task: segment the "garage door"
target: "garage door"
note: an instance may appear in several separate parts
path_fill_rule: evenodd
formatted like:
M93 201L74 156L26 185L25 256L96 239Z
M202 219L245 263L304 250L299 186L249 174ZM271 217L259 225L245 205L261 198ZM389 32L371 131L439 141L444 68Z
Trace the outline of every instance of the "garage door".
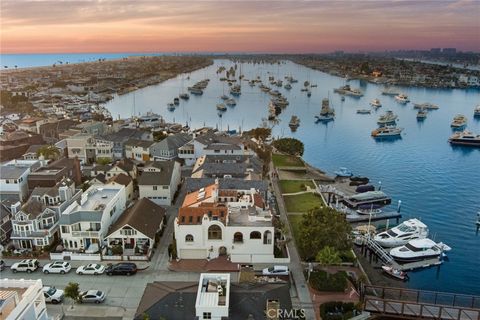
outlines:
M183 259L205 259L207 258L207 254L206 250L202 249L183 249L181 250L180 251L180 257Z

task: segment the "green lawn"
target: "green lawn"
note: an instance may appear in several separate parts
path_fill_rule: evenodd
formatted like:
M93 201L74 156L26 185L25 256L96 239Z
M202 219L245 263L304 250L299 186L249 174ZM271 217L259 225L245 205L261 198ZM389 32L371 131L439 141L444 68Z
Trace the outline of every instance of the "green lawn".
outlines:
M305 191L305 186L308 186L312 188L316 188L311 180L281 180L280 183L280 188L283 194L284 193L293 193L303 191Z
M311 193L307 193L303 194L290 196L284 196L285 205L288 212L306 212L317 207L321 207L323 204L322 199L318 195Z
M298 237L300 230L300 225L303 215L288 215L288 219L290 224L291 230L291 235L294 239L298 239Z
M286 155L280 154L273 154L272 156L272 160L275 166L278 167L304 167L304 165L301 159L295 156Z

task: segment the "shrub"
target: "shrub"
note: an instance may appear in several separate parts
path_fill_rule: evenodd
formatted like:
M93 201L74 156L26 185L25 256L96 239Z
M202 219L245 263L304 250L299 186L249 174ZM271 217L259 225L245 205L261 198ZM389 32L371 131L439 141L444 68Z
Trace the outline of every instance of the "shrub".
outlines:
M339 254L342 261L342 262L353 263L356 261L356 258L354 254L351 250L344 250L346 251L341 251Z
M329 274L323 270L319 270L311 273L309 283L311 287L318 291L337 292L342 292L346 289L348 284L347 279L347 273L343 271L340 271L334 274Z
M355 304L351 302L345 303L338 301L333 301L324 303L320 307L320 315L323 320L340 320L349 319L355 315L357 310Z
M121 245L116 245L111 248L111 250L113 255L122 255L123 253L123 249Z
M177 259L178 255L177 257L176 241L174 239L173 241L168 247L168 251L169 257L170 255L172 259Z

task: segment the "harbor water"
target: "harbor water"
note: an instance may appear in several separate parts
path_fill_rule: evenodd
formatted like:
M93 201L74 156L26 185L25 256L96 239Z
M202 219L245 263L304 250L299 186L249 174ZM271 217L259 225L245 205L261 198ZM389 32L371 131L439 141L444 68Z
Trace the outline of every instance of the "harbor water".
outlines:
M360 98L347 97L343 102L338 94L333 93L333 89L346 84L345 80L289 62L278 64L260 64L246 63L238 64L236 75L243 74L247 80L259 76L265 84L281 91L291 104L280 115L280 122L273 126L274 137L296 137L305 143L305 160L330 174L340 166L346 166L357 175L367 176L393 198L392 209L396 209L398 200L402 201L401 211L405 219L418 217L428 225L432 239L446 243L453 248L448 254L448 260L442 266L410 272L409 287L416 288L474 294L480 294L480 235L476 234L475 220L476 212L480 210L480 150L463 147L451 147L447 141L452 132L450 123L455 114L464 114L468 119L468 129L480 134L480 121L473 119L473 109L480 101L480 90L459 90L404 87L398 90L408 95L411 101L417 103L430 102L438 105L441 109L430 111L424 122L418 122L412 103L402 105L396 102L393 96L380 95L384 86L355 80L348 82L351 86L360 88L365 94ZM216 60L212 66L115 98L106 105L114 117L129 117L133 114L142 114L151 111L161 115L167 120L189 125L194 128L206 125L223 129L247 130L263 124L267 116L270 97L256 86L251 88L246 81L242 81L242 92L235 107L231 107L219 118L216 108L222 94L228 94L229 87L216 72L219 66L231 67L233 63L227 60ZM370 132L377 127L376 119L388 109L398 115L398 125L404 129L401 139L377 141L370 136ZM211 82L200 97L192 95L188 101L182 101L174 112L167 111L167 105L173 98L196 82L209 77ZM330 97L331 104L336 110L336 119L326 124L315 123L314 116L319 112L322 98ZM284 80L284 76L292 76L299 80L291 90L271 86L267 81L269 76ZM384 106L368 115L356 114L357 109L370 109L369 102L378 97ZM294 134L288 126L291 115L297 115L301 121L300 126ZM300 90L306 80L318 86L311 89L312 93L310 98Z

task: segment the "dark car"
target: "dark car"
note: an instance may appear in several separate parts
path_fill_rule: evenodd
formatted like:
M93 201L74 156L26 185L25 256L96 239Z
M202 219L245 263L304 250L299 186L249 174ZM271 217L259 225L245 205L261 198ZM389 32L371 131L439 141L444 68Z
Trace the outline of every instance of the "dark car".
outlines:
M118 264L114 264L108 265L106 269L105 268L105 273L110 276L111 275L127 275L127 276L135 274L137 271L137 267L135 263L116 263Z

